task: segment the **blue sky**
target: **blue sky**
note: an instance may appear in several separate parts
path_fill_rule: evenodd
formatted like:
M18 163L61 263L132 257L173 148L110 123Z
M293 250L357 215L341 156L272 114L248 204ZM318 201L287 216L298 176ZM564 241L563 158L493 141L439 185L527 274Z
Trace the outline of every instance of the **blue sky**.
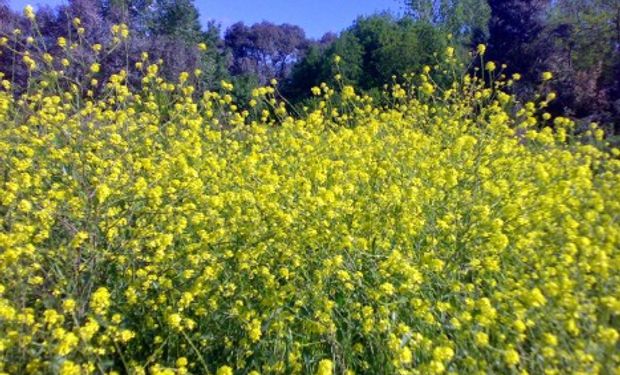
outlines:
M276 23L289 23L301 26L306 32L308 36L318 38L328 31L338 32L350 25L357 16L371 14L378 11L389 10L393 12L400 12L402 1L396 0L195 0L203 22L212 19L222 24L224 28L239 20L249 24L266 20ZM58 5L66 2L66 0L9 0L8 3L15 9L21 9L28 4L35 6L40 5Z

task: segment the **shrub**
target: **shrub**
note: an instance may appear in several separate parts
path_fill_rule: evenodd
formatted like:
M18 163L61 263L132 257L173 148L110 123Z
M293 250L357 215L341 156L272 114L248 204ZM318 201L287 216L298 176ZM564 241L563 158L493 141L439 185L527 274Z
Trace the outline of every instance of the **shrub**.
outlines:
M34 75L28 93L14 98L6 80L0 98L0 373L126 373L142 374L231 373L401 373L614 372L618 367L620 252L619 150L609 148L596 126L583 135L591 141L577 143L569 120L543 114L548 99L519 106L504 90L510 81L495 81L490 89L478 77L454 75L454 83L443 89L434 84L430 67L395 82L385 94L385 105L378 106L352 86L314 88L318 108L301 117L289 115L271 87L256 89L249 110L240 112L225 81L222 92L206 92L195 100L191 74L182 73L175 84L159 77L160 66L144 58L141 90L129 90L124 71L99 84L103 93L97 100L55 83L64 77L57 69Z

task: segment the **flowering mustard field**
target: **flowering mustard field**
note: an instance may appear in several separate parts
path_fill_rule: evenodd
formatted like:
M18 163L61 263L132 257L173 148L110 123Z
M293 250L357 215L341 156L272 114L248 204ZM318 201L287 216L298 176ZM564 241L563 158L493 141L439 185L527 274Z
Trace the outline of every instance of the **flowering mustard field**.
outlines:
M620 287L620 163L596 126L577 136L570 120L544 115L544 107L554 94L520 107L504 91L510 79L485 88L480 79L462 75L447 89L433 83L430 67L388 88L385 105L376 104L350 86L313 88L317 106L305 115L289 114L271 86L256 90L247 111L239 108L227 91L196 93L191 84L193 74L183 74L175 84L158 76L158 64L147 59L134 69L143 73L142 89L128 89L125 70L102 85L100 95L61 86L63 72L25 55L33 71L48 69L23 95L15 97L7 79L0 94L0 373L7 374L331 374L432 374L451 373L610 374L619 372ZM93 63L90 78L95 79L100 67Z

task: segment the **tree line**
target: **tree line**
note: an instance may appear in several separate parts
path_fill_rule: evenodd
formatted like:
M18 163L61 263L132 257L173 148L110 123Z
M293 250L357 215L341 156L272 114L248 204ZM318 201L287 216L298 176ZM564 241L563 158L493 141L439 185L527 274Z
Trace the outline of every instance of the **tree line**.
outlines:
M193 0L69 0L66 6L37 8L37 30L30 30L32 26L21 13L11 10L5 0L0 0L0 32L6 39L5 44L24 42L14 30L24 30L23 35L36 35L52 55L58 51L57 39L77 32L87 43L71 52L85 61L84 65L72 67L77 78L94 57L88 46L107 42L113 25L126 24L130 33L124 46L102 57L102 77L139 62L147 51L150 59L166 61L161 74L174 81L182 71L201 71L200 78L196 83L202 89L218 89L222 80L233 83L235 96L242 102L250 97L254 87L277 82L278 92L295 105L302 106L311 101L311 88L324 83L333 84L335 75L340 75L345 82L372 95L396 77L434 65L449 45L455 47L455 55L465 68L471 59L468 53L481 43L487 46L485 59L495 61L506 76L519 72L522 78L514 88L516 94L524 100L531 99L539 86L542 72L552 71L555 78L547 89L555 91L558 97L548 110L588 122L615 124L615 131L620 130L620 3L616 0L403 0L404 16L385 13L359 18L340 34L328 33L318 40L307 37L303 29L294 25L265 22L249 25L239 22L222 31L214 21L202 26ZM10 50L4 49L0 57L0 70L16 82L26 83L29 72ZM139 77L130 74L129 81L139 84ZM337 55L340 63L333 64Z

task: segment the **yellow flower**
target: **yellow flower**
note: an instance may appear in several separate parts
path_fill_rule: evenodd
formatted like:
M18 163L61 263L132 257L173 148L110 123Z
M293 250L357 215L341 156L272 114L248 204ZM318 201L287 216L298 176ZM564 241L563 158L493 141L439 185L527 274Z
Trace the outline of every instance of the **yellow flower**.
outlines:
M490 72L492 72L496 70L496 64L492 61L490 61L486 63L485 68L487 70Z
M401 363L406 364L412 363L413 357L411 350L406 346L400 350L400 352L399 359Z
M253 319L250 323L248 329L248 335L250 338L252 342L258 342L260 339L262 335L261 326L261 321L257 319Z
M47 325L52 326L62 322L63 321L63 317L54 310L50 309L48 309L43 312L44 321Z
M119 338L121 342L126 343L133 339L135 336L135 332L131 331L132 330L125 329L120 332L120 334Z
M176 313L169 315L167 319L168 324L173 328L177 330L182 330L182 326L181 324L183 319L181 315Z
M618 340L620 336L620 335L617 330L613 329L615 328L605 327L607 328L599 328L599 330L598 335L601 341L606 345L610 346L614 346Z
M25 63L29 70L34 70L36 67L37 66L35 60L30 57L31 56L25 55L22 57L24 63Z
M319 363L316 375L332 375L333 373L333 364L331 360L327 359L322 359Z
M440 347L436 347L433 351L433 359L443 362L447 361L453 358L454 354L454 352L452 348L445 346L438 346Z
M96 195L99 202L102 203L110 196L112 192L110 188L105 184L101 184L98 188L96 192Z
M435 86L432 84L428 82L424 82L421 87L421 91L427 95L432 95L435 91Z
M67 360L64 360L61 365L59 370L59 374L62 375L81 375L82 373L80 366L71 361Z
M504 353L504 359L506 363L510 366L513 366L519 363L520 359L519 353L513 349L512 348L507 350Z
M64 334L56 350L57 353L61 356L65 356L72 352L77 346L79 342L78 337L73 333L69 332Z
M95 320L91 319L89 319L84 326L79 329L79 334L82 339L86 341L90 341L99 330L100 326L99 325Z
M477 49L477 53L481 55L484 55L486 51L486 45L482 44L478 44Z
M104 314L107 310L110 305L110 294L106 287L99 287L92 295L90 301L90 305L95 313L100 314Z
M32 21L36 18L35 13L33 7L30 5L26 5L24 8L23 13L26 18L31 21Z
M554 335L549 333L546 333L543 335L545 343L552 346L556 346L558 345L558 341L557 336Z
M475 334L475 341L478 346L483 347L487 346L489 342L489 338L487 334L483 332L479 332Z
M343 99L347 99L354 98L355 96L355 90L353 86L347 85L343 87L342 94Z
M32 208L32 203L25 199L24 199L22 200L21 200L18 207L20 211L25 212L30 212Z
M186 367L188 365L188 361L186 357L181 357L177 359L176 364L177 367Z
M75 310L76 304L75 300L71 299L67 299L63 301L62 307L64 312L67 313L71 313Z
M231 367L227 366L223 366L219 367L216 373L216 375L233 375L233 371Z
M546 304L546 299L539 288L535 287L529 293L528 299L532 306L536 307L540 307Z
M128 38L129 34L129 30L127 26L123 24L121 28L120 34L123 39L124 39Z
M232 91L234 88L233 84L224 80L222 80L221 83L222 88L227 91Z
M43 56L42 55L44 61L49 64L53 62L53 60L54 60L52 55L48 53L44 53Z

